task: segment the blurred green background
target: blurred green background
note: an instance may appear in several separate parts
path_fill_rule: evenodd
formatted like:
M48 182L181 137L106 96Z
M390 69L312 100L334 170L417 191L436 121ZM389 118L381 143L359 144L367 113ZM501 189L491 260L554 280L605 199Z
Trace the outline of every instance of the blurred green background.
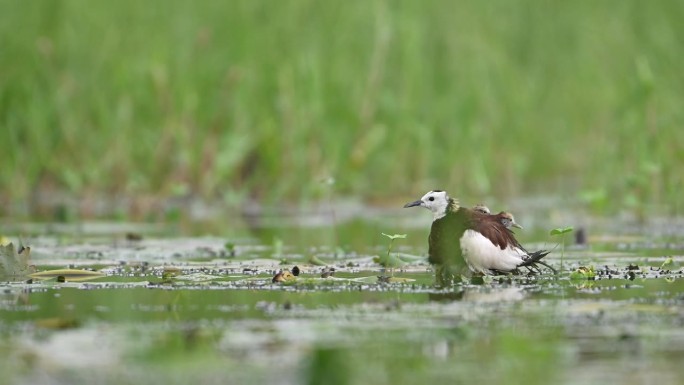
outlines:
M404 201L433 188L449 189L454 196L502 198L542 194L576 199L601 213L656 203L671 213L681 211L684 157L684 22L684 1L613 0L609 1L318 1L308 0L180 1L0 0L0 201L5 210L18 202L30 206L45 197L70 196L80 199L126 197L151 200L187 197L239 204L244 198L269 204L298 203L322 199L321 180L333 177L337 196L355 196L372 203Z

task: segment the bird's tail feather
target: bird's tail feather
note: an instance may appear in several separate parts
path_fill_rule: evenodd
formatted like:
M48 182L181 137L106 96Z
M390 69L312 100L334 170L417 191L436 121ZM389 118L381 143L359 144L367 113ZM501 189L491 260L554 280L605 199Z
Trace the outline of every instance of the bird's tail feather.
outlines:
M539 264L544 266L556 273L556 270L541 260L543 258L550 253L550 251L544 250L541 250L528 254L526 259L518 266L520 267L531 266L535 266Z

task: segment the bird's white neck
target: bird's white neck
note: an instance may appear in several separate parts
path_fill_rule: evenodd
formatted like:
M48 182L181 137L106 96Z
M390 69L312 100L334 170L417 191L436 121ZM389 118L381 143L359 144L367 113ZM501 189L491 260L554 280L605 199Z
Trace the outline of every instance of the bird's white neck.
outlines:
M457 200L450 198L442 204L433 207L432 211L433 215L433 221L440 219L447 215L448 211L454 212L459 209L459 204Z

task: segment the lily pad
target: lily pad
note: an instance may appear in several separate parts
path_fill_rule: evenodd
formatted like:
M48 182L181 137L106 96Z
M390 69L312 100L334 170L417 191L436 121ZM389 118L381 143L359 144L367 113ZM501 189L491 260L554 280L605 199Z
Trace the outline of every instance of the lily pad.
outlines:
M352 282L364 283L373 284L378 282L378 277L374 275L375 276L369 276L354 278L348 280Z
M105 276L103 273L95 271L84 270L76 269L58 269L54 270L50 270L34 273L29 275L30 277L43 280L63 277L65 281L79 282L88 280L95 279Z
M191 273L193 274L180 275L176 276L175 279L182 280L184 280L192 282L204 282L216 280L223 278L220 276L201 273Z
M5 245L0 246L0 279L16 281L21 280L27 276L29 272L29 266L30 248L21 246L16 250L13 244L10 242Z
M393 277L388 277L386 280L387 283L408 283L413 282L416 280L414 279L409 278Z

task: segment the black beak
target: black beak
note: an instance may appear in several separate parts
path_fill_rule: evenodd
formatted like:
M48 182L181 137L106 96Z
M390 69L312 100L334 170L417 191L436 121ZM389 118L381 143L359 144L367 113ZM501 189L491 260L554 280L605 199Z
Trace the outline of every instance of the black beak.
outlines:
M411 202L404 205L403 207L406 208L412 207L419 206L423 203L422 202L421 200L416 200L418 201Z

